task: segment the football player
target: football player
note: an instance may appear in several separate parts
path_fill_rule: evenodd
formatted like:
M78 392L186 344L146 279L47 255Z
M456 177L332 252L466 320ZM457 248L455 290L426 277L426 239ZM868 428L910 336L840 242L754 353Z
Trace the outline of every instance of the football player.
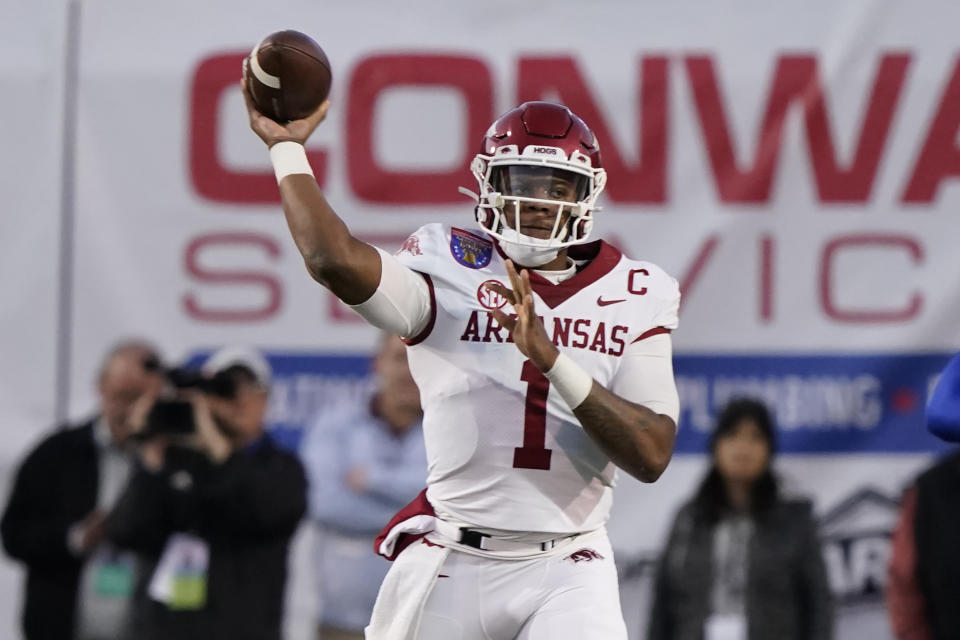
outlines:
M679 402L673 377L670 333L677 325L678 283L654 264L629 259L607 242L590 240L598 200L606 180L595 136L585 123L563 105L528 101L495 120L470 168L478 183L472 225L428 224L415 232L394 256L357 239L328 203L313 177L302 145L327 113L327 102L307 118L281 125L258 113L244 88L252 129L269 146L290 231L312 277L377 327L407 339L410 366L421 392L429 473L426 490L394 519L378 541L378 552L396 559L381 588L367 639L542 639L613 640L626 638L612 551L604 526L609 514L616 466L644 482L656 481L672 456Z

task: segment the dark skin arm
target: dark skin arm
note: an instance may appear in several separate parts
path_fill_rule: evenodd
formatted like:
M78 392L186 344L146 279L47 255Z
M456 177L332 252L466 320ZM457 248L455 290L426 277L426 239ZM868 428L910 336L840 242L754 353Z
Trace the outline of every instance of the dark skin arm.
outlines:
M381 264L377 250L353 236L344 222L329 205L313 177L306 174L293 174L283 178L279 185L284 214L293 238L311 276L347 304L358 304L367 300L379 285ZM329 106L329 99L306 118L281 125L258 112L252 103L244 76L242 90L248 112L251 128L269 148L281 141L291 141L303 144L325 117Z
M676 426L670 417L656 413L641 405L625 400L594 381L588 397L572 411L586 432L617 466L643 482L655 482L664 471L672 455ZM498 310L493 311L496 320L510 331L517 348L543 372L550 371L560 353L550 340L534 309L532 290L527 269L522 269L518 274L511 261L507 260L506 267L513 290L495 284L487 285L494 291L507 298L513 306L517 318L513 318Z

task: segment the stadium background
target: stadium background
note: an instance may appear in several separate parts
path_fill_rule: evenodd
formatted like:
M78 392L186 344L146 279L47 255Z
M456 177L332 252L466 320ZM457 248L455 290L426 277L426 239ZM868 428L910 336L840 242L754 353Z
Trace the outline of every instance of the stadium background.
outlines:
M295 445L304 421L330 397L356 393L374 335L308 279L285 229L267 156L247 126L237 83L241 59L261 36L284 27L306 31L324 46L334 67L333 107L309 145L318 179L356 233L390 250L427 220L470 225L470 205L455 188L474 185L465 168L487 123L518 101L541 98L565 101L598 132L610 181L597 231L636 257L652 260L682 280L684 300L674 344L683 411L677 455L660 482L648 487L622 477L610 529L623 575L624 609L636 639L644 617L650 567L672 513L703 472L702 445L715 408L737 392L759 393L777 409L783 454L779 466L791 489L812 495L823 522L830 579L840 603L839 638L880 640L889 637L881 603L890 533L900 488L942 448L923 429L923 404L935 374L960 344L960 263L957 259L960 156L960 44L946 26L960 21L960 4L943 1L634 2L406 2L158 2L11 0L0 5L0 94L2 98L0 284L0 478L4 490L21 455L59 418L81 416L94 405L92 378L99 355L119 336L150 335L173 360L191 360L222 343L251 343L267 350L279 376L270 416L283 439ZM292 638L306 638L312 604L306 537L299 539L289 624ZM3 560L0 579L0 636L13 638L19 604L19 570Z

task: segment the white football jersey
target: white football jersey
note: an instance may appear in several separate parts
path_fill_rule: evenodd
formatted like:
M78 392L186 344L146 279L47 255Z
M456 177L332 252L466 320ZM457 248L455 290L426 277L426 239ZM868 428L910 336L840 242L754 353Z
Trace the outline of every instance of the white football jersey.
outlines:
M432 223L421 228L403 244L396 257L403 264L425 276L431 292L431 320L422 333L409 340L409 364L420 389L424 415L423 426L429 467L427 496L440 516L481 528L520 532L567 534L596 529L608 519L616 467L584 431L570 409L534 364L526 360L491 313L494 308L513 313L505 298L483 288L485 282L496 281L511 289L500 249L482 232ZM604 387L611 388L616 381L621 356L630 343L676 328L679 293L677 282L654 264L628 259L608 243L597 241L569 247L569 255L583 266L575 275L555 286L531 271L535 307L554 343Z

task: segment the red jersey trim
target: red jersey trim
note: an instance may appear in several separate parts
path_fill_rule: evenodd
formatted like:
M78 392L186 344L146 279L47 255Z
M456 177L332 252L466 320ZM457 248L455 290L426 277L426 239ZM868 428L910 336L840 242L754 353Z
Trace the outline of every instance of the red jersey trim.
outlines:
M669 334L672 332L670 329L663 327L655 327L650 329L643 333L631 342L632 344L653 336L663 334Z
M430 334L435 324L437 309L434 286L430 276L421 272L416 272L424 278L428 286L430 301L430 318L425 328L418 334L411 338L401 340L408 346L414 346L424 341Z
M555 308L581 290L608 274L620 261L623 255L619 250L602 240L568 247L568 256L577 261L588 260L587 265L573 276L556 285L550 282L531 269L528 269L532 288L549 308ZM502 250L498 242L494 242L494 247L502 260L510 259Z

